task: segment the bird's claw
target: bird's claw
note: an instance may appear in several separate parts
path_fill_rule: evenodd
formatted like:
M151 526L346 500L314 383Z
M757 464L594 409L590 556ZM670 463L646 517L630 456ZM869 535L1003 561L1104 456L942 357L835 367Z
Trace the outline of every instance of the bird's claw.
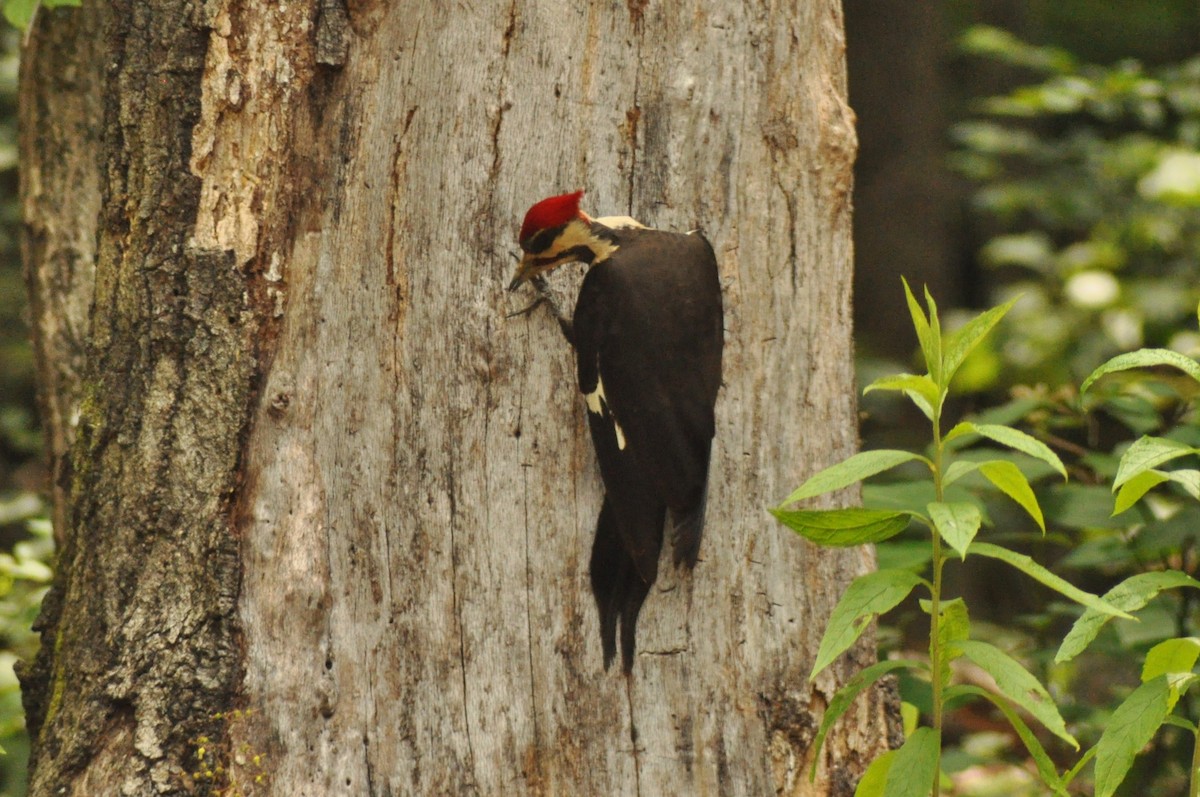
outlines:
M536 308L550 301L543 295L537 298L530 304L524 308L507 314L505 318L513 318L531 314Z
M531 278L529 282L538 294L538 298L529 305L521 310L508 314L508 318L517 317L531 314L535 309L544 304L549 307L569 343L574 344L572 319L563 312L543 275L539 275Z

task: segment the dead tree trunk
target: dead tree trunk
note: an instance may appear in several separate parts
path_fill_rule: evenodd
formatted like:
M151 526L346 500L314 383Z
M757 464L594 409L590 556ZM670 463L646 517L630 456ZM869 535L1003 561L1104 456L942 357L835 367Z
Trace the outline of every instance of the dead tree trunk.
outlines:
M838 680L874 656L868 643L813 686L805 681L825 618L846 582L872 565L869 551L818 551L786 533L764 511L808 473L853 451L856 439L850 336L850 207L853 119L845 101L842 18L838 2L566 4L525 0L483 8L358 0L258 3L111 0L41 15L22 66L23 201L34 324L54 469L60 568L42 618L43 650L25 676L36 794L184 794L237 786L245 794L850 794L866 762L885 744L887 700L873 692L830 738L813 785L806 778L817 719ZM642 613L633 679L603 670L586 566L601 491L568 350L548 315L505 318L529 298L504 293L519 214L535 199L580 186L595 214L629 213L658 227L704 230L718 252L726 294L725 383L720 394L706 536L694 577L663 576Z

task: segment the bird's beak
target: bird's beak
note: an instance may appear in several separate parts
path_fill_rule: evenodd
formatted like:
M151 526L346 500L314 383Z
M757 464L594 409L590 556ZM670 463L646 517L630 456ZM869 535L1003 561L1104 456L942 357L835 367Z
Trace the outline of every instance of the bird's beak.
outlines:
M523 283L529 280L534 274L534 266L533 259L528 254L519 260L516 272L508 287L509 292L515 290Z

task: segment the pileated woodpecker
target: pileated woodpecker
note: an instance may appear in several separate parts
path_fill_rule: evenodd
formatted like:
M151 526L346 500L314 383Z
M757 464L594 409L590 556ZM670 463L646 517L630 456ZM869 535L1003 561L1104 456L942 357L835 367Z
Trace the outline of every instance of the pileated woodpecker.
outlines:
M579 209L581 191L539 201L527 211L518 240L524 253L509 289L530 281L550 303L577 355L578 383L587 405L589 425L605 488L590 563L591 586L599 611L605 669L614 660L619 620L623 668L628 675L632 668L637 617L656 577L667 514L673 527L675 565L696 565L704 519L711 442L714 435L714 406L721 380L723 312L717 262L710 244L698 231L684 234L650 229L628 217L590 218ZM589 263L572 319L565 319L549 295L542 277L558 266L575 262Z

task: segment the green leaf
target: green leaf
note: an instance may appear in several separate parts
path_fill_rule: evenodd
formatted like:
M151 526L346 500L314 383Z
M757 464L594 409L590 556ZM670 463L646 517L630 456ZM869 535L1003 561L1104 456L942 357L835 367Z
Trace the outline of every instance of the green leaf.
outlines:
M25 30L32 19L35 9L38 5L37 0L5 0L3 8L3 15L8 22L19 30Z
M976 686L968 685L956 685L946 691L944 699L948 702L962 695L973 695L985 698L995 705L1004 715L1024 744L1035 764L1042 780L1057 796L1066 797L1068 793L1054 764L1035 735L1008 702L995 694Z
M819 545L835 547L849 547L886 540L903 531L909 522L912 513L851 508L835 510L771 510L772 514L783 523L807 539Z
M907 396L926 418L932 422L934 418L934 405L929 402L921 395L911 391L906 393Z
M926 364L927 370L931 379L940 390L946 386L941 378L941 366L942 358L940 336L940 330L935 337L935 331L913 294L906 280L902 276L902 281L906 297L907 304Z
M1096 747L1095 780L1095 797L1111 797L1127 775L1136 755L1151 740L1170 712L1170 689L1165 675L1161 675L1137 687L1113 713Z
M944 600L939 603L939 619L937 640L940 648L944 653L941 657L942 666L940 674L935 674L945 686L950 683L950 666L952 661L962 655L961 650L956 647L957 643L967 640L970 634L970 626L969 613L965 602L961 597L950 600ZM931 601L921 600L921 607L927 614L931 614L932 606ZM934 658L931 643L930 652L930 660Z
M909 461L919 460L932 467L928 460L921 456L907 451L884 449L860 452L841 462L820 471L808 479L782 502L780 506L786 506L802 500L845 487Z
M861 670L834 694L825 711L815 741L815 749L810 779L815 778L816 768L820 760L819 754L826 736L834 724L850 707L858 696L882 677L900 669L910 669L918 671L928 669L921 661L896 659L878 662Z
M1183 371L1200 383L1200 364L1180 353L1165 349L1142 349L1137 351L1116 356L1094 370L1083 382L1080 389L1081 393L1086 392L1095 381L1106 374L1134 368L1162 366L1170 366Z
M873 760L864 773L858 784L854 793L854 797L883 797L886 780L897 751L889 750Z
M857 640L875 617L890 610L900 603L923 579L907 570L880 570L858 577L850 584L831 614L810 676L811 680Z
M1151 489L1169 479L1166 473L1152 469L1135 475L1120 487L1114 503L1112 514L1114 517L1128 510Z
M945 370L945 347L936 303L926 284L923 289L926 306L929 312L930 333L938 355L938 359L935 366L936 371L930 374L939 386L944 389L949 387L949 379Z
M1182 486L1185 491L1193 498L1200 501L1200 470L1190 469L1176 469L1165 474L1169 480Z
M1079 589L1035 562L1029 557L992 544L977 541L971 545L971 553L997 559L1011 565L1037 581L1078 603L1106 614L1132 619L1130 615L1092 594Z
M1036 522L1044 534L1046 530L1043 515L1035 494L1028 480L1022 472L1014 463L1004 460L993 460L980 464L979 469L988 480L1022 507Z
M1144 436L1133 443L1122 457L1112 488L1114 492L1132 478L1165 462L1197 452L1191 446L1166 438Z
M959 43L964 52L989 57L1005 63L1047 73L1071 74L1079 70L1075 57L1066 50L1048 46L1031 45L1004 29L986 25L977 24L971 26L961 35Z
M883 797L928 797L938 776L938 762L940 747L940 736L933 728L921 727L916 730L896 752L887 775Z
M1140 609L1165 589L1188 587L1200 589L1200 582L1179 571L1159 571L1139 574L1132 576L1106 592L1102 599L1110 605L1125 612L1131 612ZM1072 659L1084 650L1096 637L1105 623L1112 617L1089 607L1074 624L1064 639L1055 658L1055 663L1062 663Z
M1193 734L1197 733L1197 726L1186 719L1177 715L1171 714L1164 720L1164 724L1170 725L1181 728Z
M943 488L948 487L956 481L977 469L984 463L980 461L975 461L958 459L954 461L945 469L942 482Z
M967 502L944 503L935 501L928 504L927 509L937 531L944 540L965 560L967 550L978 531L982 521L980 510L975 504Z
M873 382L864 389L864 395L875 390L902 391L908 395L916 402L913 394L923 400L927 406L940 406L945 396L927 375L916 375L904 373L881 377Z
M944 438L945 443L968 434L977 434L1038 459L1050 465L1066 479L1067 473L1065 467L1057 455L1043 443L1025 433L1007 426L988 424L978 424L970 422L963 422L956 425Z
M1147 654L1141 676L1141 681L1146 682L1160 675L1171 673L1188 673L1192 671L1200 654L1200 639L1188 637L1166 640L1154 646Z
M1048 691L1034 676L1017 661L999 648L982 641L969 640L957 642L956 646L972 661L991 676L995 681L998 689L1009 699L1032 715L1051 732L1078 749L1078 742L1067 730L1064 721Z
M1002 305L991 309L975 317L955 333L950 339L945 352L944 378L948 381L952 379L959 368L969 355L1012 307L1020 297L1018 296Z

